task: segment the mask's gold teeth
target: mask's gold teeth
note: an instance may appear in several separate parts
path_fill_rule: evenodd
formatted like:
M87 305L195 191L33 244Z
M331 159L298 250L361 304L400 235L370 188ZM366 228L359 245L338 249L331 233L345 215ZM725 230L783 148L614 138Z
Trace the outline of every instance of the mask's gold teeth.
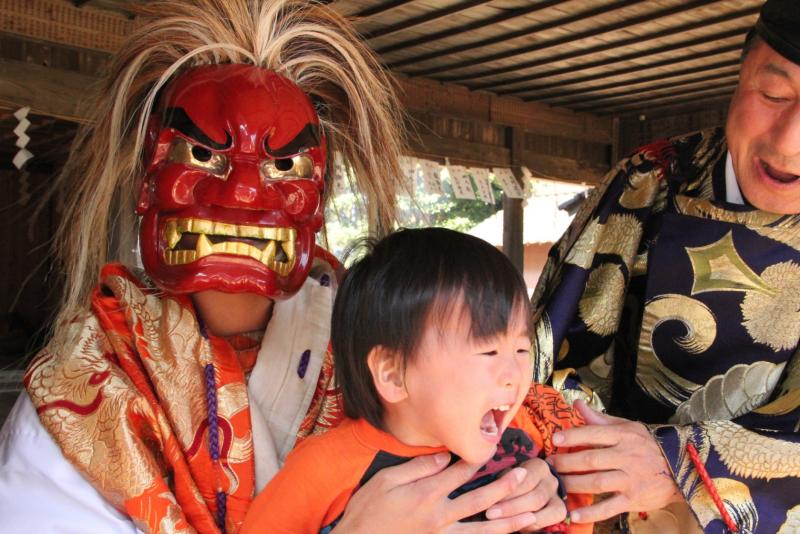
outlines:
M164 228L164 238L168 247L164 254L164 261L169 265L178 265L190 263L212 254L223 254L248 257L261 262L281 276L287 276L294 266L296 259L296 230L292 228L262 227L218 222L204 219L181 218L166 221ZM198 234L194 250L189 249L175 250L184 233ZM252 244L235 240L224 240L225 237L229 238L261 240L267 243L262 249ZM217 243L213 243L209 236L223 237L223 239L214 239ZM277 256L285 261L278 261Z
M269 266L274 263L276 252L277 247L275 241L270 241L264 249L260 259L264 264Z
M237 225L225 223L215 222L213 225L213 229L210 233L214 235L221 235L235 237L240 237Z
M213 254L213 246L211 242L205 234L201 234L197 241L195 250L197 259Z
M288 264L293 264L295 260L295 243L290 241L284 241L286 242L281 242L281 246L286 256Z
M172 249L176 246L179 241L181 236L178 231L176 221L171 220L166 223L165 232L168 248Z
M211 220L195 219L182 219L179 223L178 228L182 231L200 234L215 234L214 229L214 224ZM181 221L185 224L180 224Z

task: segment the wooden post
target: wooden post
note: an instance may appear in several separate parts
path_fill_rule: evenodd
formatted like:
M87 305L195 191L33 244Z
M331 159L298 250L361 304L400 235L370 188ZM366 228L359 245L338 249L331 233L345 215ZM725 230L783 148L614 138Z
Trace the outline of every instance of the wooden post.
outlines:
M523 199L517 199L504 196L503 201L504 216L503 221L503 251L520 273L524 273L523 234ZM510 150L510 162L515 175L518 181L521 177L521 172L519 167L524 146L524 131L518 127L510 127L506 129L508 145Z

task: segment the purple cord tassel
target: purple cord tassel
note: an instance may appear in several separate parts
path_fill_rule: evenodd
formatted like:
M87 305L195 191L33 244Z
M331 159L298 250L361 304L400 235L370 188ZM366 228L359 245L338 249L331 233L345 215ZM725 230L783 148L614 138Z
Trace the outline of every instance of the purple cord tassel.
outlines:
M213 364L207 364L204 368L207 392L208 423L209 429L209 443L211 459L214 461L219 461L219 454L218 431L219 431L217 413L217 404L215 380L214 369Z
M223 492L219 490L216 494L217 512L216 520L218 525L220 529L223 534L225 533L226 507L227 495Z
M204 367L204 371L206 386L208 418L209 442L209 448L212 461L218 463L220 458L219 441L219 429L217 409L217 400L214 368L213 364L209 363ZM224 534L225 531L226 506L227 496L223 491L218 490L216 494L216 502L217 506L216 523Z

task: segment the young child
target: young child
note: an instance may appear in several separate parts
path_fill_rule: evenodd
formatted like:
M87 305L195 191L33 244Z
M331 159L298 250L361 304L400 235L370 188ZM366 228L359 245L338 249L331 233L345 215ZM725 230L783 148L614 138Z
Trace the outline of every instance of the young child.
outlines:
M339 520L351 495L380 469L404 462L415 456L449 451L470 464L485 465L468 484L451 494L450 498L493 481L506 469L554 450L549 438L554 431L582 422L553 389L531 383L530 334L528 328L530 306L523 278L503 254L479 238L440 228L397 231L380 242L349 270L337 294L332 317L332 340L336 375L347 420L325 434L308 438L289 454L284 466L253 502L242 532L281 533L327 533ZM573 525L571 532L591 532L591 525ZM587 503L586 498L578 498L571 508Z

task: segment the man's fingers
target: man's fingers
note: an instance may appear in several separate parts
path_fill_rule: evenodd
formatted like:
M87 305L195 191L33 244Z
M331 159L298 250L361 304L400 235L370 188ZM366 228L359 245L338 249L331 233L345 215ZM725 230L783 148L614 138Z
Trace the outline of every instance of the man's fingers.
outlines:
M616 448L588 449L576 452L556 454L550 457L550 463L558 473L574 473L590 471L606 471L622 469L630 458L626 456Z
M527 477L509 497L486 510L487 519L492 519L511 516L528 511L536 512L546 506L552 496L557 493L558 481L542 461L543 471L543 476L537 477L529 472ZM524 491L519 490L524 487Z
M448 529L448 533L469 534L507 534L525 529L537 521L533 513L527 512L511 517L487 521L464 523L459 523Z
M623 433L627 431L627 425L615 424L611 425L590 425L570 428L562 430L554 434L552 443L558 447L579 447L583 446L594 447L607 447L615 445L619 442Z
M574 402L573 406L585 420L588 425L604 425L613 424L624 420L619 418L597 412L582 400L579 399Z
M571 520L576 523L588 523L601 521L624 512L629 511L628 500L623 496L618 494L606 499L595 503L590 506L574 510L570 514Z
M627 490L629 485L629 477L622 471L615 470L577 475L562 475L562 481L566 489L570 493L575 493L596 494L623 491Z
M412 483L436 474L443 470L447 465L450 460L450 453L439 453L434 455L419 456L403 464L383 469L372 478L389 487L394 487Z
M527 532L535 532L552 525L560 523L565 520L567 513L567 509L563 500L557 495L552 495L544 507L535 513L536 521L523 530Z
M470 480L481 466L469 464L463 461L459 461L440 472L423 480L418 480L415 484L414 491L422 494L426 494L436 498L443 498Z
M524 479L526 473L523 468L514 468L498 479L480 488L465 493L446 504L446 523L457 521L488 509L514 492L516 488Z
M545 461L538 458L534 458L521 463L520 466L526 470L526 477L505 500L510 500L514 498L531 492L545 480L550 480L554 490L557 486L557 481L551 472L551 469ZM535 509L529 508L525 510L533 510ZM512 514L502 514L505 515L514 515Z

